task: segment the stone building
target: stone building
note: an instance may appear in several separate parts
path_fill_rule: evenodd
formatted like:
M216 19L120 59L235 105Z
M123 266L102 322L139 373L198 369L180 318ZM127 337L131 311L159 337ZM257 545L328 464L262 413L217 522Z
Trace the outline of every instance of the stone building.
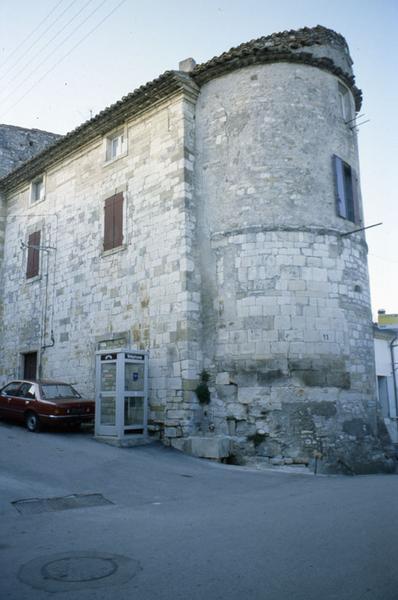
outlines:
M343 37L321 26L271 35L243 44L199 66L191 59L121 99L0 180L1 192L1 293L2 297L0 379L4 381L32 369L40 376L67 379L89 396L94 392L94 350L121 345L149 349L150 423L166 443L187 451L200 436L226 440L236 458L255 453L274 462L308 462L317 452L326 467L358 471L382 468L387 464L379 440L366 245L363 227L355 114L361 106L361 92L355 87L349 50ZM202 379L202 387L210 391L210 404L200 404L195 390Z
M36 129L29 129L10 125L0 124L0 179L43 150L49 145L61 137L57 134Z

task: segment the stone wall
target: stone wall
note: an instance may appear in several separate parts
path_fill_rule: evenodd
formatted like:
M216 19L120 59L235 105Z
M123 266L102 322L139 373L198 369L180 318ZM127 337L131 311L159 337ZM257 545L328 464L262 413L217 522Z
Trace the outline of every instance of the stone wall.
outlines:
M60 135L35 129L30 129L9 125L0 124L0 178L6 175L26 161L30 159L61 137Z
M3 281L2 276L3 265L4 249L4 244L6 221L6 196L0 190L0 287ZM3 311L4 297L2 292L0 290L0 344L2 340L3 320ZM1 374L1 365L0 367L0 376Z
M53 166L46 172L46 198L30 207L28 186L9 195L3 282L5 305L1 363L1 381L18 376L21 353L31 351L41 352L41 376L74 382L84 395L93 397L95 351L99 342L124 337L127 344L135 348L150 348L151 422L164 424L169 438L186 433L190 425L193 381L197 376L200 356L196 328L199 321L199 286L191 258L195 212L191 210L193 159L193 98L181 95L127 122L128 154L105 164L104 138L100 137L64 162ZM117 192L124 192L124 246L108 253L102 250L104 200ZM42 244L49 249L41 253L40 277L26 280L26 250L20 249L30 232L39 229L42 233Z
M278 462L308 461L319 451L330 463L353 464L382 457L377 444L374 363L366 245L363 233L341 236L362 224L362 211L358 181L359 222L355 225L337 215L332 156L337 155L359 172L356 134L342 116L338 80L334 75L311 66L281 63L252 66L229 73L203 85L197 102L196 159L195 181L199 208L202 285L203 348L206 368L212 376L212 402L207 411L216 433L233 433L237 455L253 452ZM354 101L350 93L351 113L355 114Z

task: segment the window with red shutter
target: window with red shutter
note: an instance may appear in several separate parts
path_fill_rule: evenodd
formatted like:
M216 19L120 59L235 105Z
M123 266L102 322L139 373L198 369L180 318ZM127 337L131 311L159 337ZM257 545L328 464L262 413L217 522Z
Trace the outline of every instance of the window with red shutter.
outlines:
M27 279L35 277L39 275L40 259L40 246L41 232L37 231L29 235L28 242L27 266L26 275Z
M121 246L123 242L123 193L119 193L105 200L104 213L104 251L110 250Z

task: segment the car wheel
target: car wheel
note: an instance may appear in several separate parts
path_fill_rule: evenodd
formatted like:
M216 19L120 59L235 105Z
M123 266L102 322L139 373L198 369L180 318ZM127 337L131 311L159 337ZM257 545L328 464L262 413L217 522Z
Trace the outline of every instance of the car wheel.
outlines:
M32 432L38 432L40 428L40 422L38 417L36 413L32 412L28 412L25 417L25 424L27 429Z

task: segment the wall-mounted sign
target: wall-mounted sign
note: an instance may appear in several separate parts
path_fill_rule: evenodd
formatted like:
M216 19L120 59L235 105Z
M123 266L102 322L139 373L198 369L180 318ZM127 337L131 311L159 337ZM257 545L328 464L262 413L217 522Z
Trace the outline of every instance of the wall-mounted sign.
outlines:
M142 354L138 354L126 353L126 359L129 360L137 360L144 361L145 357L146 356Z

